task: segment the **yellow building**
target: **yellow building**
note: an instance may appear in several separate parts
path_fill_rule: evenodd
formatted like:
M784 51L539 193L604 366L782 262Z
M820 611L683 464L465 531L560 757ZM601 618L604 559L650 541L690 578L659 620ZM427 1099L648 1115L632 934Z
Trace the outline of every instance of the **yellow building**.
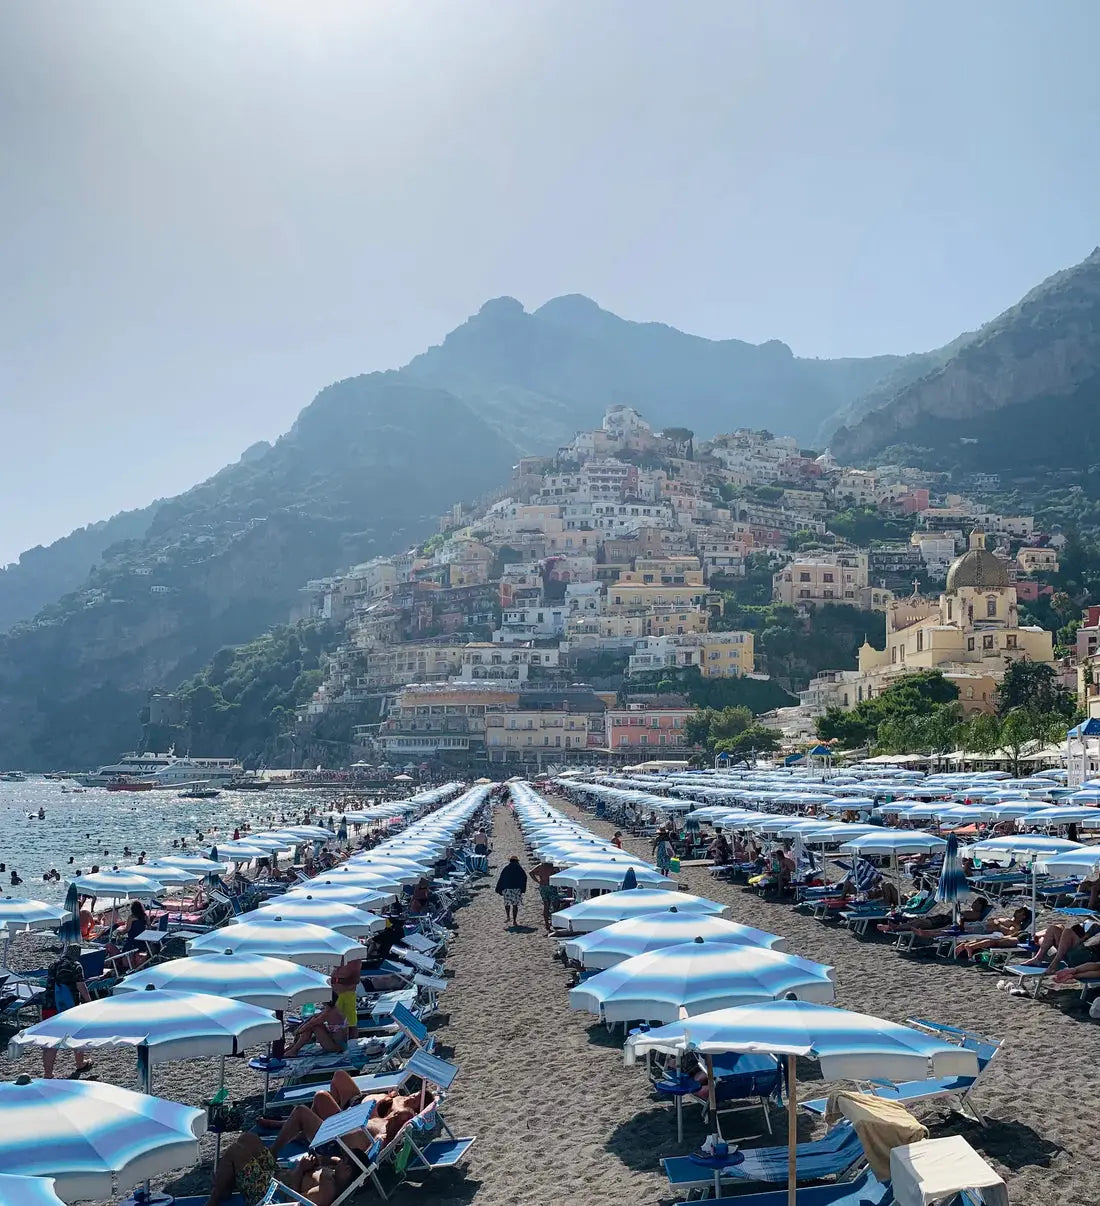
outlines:
M628 673L634 674L671 668L698 667L703 677L735 677L752 673L754 669L754 636L750 631L707 633L653 637L639 643L629 660Z
M584 748L588 740L588 720L585 713L562 711L518 710L514 711L487 713L485 719L485 743L489 761L508 761L532 754Z
M963 711L991 711L996 688L1009 664L1021 658L1050 664L1053 660L1052 634L1038 627L1019 625L1017 595L1002 561L986 548L984 534L975 531L970 537L970 548L949 567L945 591L935 600L918 597L894 601L886 609L886 644L881 651L865 643L859 651L859 665L852 705L878 694L900 675L923 670L939 670L959 687Z

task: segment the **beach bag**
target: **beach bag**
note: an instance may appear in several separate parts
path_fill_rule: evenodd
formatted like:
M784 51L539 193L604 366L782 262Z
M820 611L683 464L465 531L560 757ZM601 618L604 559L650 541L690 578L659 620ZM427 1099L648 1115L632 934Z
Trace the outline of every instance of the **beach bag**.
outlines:
M679 857L674 856L669 859L669 870L674 873L679 873L681 869L681 863Z

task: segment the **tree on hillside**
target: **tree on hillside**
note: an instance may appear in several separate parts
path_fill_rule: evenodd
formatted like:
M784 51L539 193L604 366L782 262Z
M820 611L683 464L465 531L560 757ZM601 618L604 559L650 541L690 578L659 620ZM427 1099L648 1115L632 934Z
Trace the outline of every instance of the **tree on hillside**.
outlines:
M1022 659L1013 663L1007 668L997 693L996 703L998 715L1003 718L1016 709L1022 708L1055 716L1066 722L1070 722L1077 710L1076 698L1058 679L1052 665Z
M957 688L938 671L925 671L903 676L896 680L879 695L863 701L850 711L831 706L817 722L817 735L824 740L836 740L844 749L876 743L880 728L886 722L899 722L911 717L926 717L944 704L953 704L958 698ZM886 733L913 739L914 728L900 729L896 725Z

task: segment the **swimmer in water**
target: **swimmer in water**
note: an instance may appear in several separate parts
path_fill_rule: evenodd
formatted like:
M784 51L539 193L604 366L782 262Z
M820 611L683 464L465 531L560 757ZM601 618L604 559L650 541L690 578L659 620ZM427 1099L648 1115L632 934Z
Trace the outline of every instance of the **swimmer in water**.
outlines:
M19 886L23 881L18 875L17 871L14 868L11 873L10 880L11 886Z
M68 859L68 863L69 865L73 865L75 861L75 857L70 855Z

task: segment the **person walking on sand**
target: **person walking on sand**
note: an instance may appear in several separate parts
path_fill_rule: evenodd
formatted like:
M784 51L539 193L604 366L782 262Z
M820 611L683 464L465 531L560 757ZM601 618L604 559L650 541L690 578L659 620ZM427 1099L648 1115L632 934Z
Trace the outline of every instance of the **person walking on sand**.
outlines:
M557 901L557 890L550 882L550 877L560 869L551 862L542 859L530 872L530 877L537 885L542 904L544 926L548 935L552 932L552 925L551 914Z
M517 855L513 855L500 871L495 890L503 898L506 916L506 928L518 926L518 910L527 886L527 874L524 870Z

